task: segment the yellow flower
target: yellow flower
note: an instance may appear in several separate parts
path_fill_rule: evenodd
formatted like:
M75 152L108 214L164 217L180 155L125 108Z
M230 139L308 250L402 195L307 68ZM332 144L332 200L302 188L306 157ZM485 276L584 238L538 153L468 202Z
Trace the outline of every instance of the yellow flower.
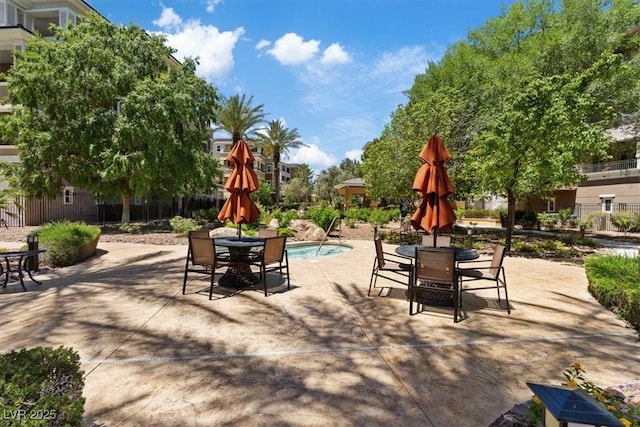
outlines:
M571 380L566 383L567 388L568 387L577 387L577 382L575 380Z
M580 369L581 371L581 367L580 363L576 362L574 362L572 366L573 366L574 369L579 371Z
M607 408L608 411L612 412L616 410L616 408L614 406L610 405L608 405Z
M620 418L619 420L624 426L625 427L631 427L632 425L632 423L628 420L625 418Z
M537 395L534 395L532 399L533 402L537 404L541 404L542 403L540 399Z

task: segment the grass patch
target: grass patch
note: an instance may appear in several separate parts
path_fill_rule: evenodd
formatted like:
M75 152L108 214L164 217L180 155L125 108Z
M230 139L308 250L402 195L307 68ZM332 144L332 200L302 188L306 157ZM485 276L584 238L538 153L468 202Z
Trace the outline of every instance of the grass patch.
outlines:
M61 267L73 265L95 254L101 231L99 227L76 222L64 221L47 223L41 226L34 232L38 237L40 248L48 250L43 254L44 262L55 267Z
M634 258L616 255L592 255L585 258L585 269L589 283L589 292L604 306L612 309L618 313L619 317L630 323L636 330L640 331L640 257Z

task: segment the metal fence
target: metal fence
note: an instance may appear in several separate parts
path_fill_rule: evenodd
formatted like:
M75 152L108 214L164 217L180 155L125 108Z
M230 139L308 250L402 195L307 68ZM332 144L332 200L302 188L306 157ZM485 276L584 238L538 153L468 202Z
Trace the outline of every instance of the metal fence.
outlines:
M62 196L55 199L42 199L32 200L21 198L15 202L7 205L4 210L0 212L0 223L4 226L18 227L25 226L37 226L47 222L63 220L76 221L81 221L91 224L103 224L113 222L120 222L122 214L122 203L118 200L105 200L93 194L80 194L74 193L72 199L66 199ZM168 200L156 199L132 198L130 208L130 221L150 222L156 220L170 218L177 215L179 205L176 199ZM24 209L18 209L19 204Z
M604 212L602 204L576 204L574 208L574 216L582 222L591 221L593 224L593 231L619 231L611 222L611 214ZM611 212L631 212L640 215L640 204L623 203L611 204Z

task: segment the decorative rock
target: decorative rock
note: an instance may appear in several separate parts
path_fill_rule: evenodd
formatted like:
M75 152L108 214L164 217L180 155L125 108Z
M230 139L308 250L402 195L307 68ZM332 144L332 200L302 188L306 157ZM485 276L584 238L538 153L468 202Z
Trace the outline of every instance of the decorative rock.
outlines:
M306 238L306 240L315 241L321 241L324 239L325 235L325 231L321 228L314 225L314 226L309 228L306 232L305 234Z
M275 229L279 229L279 221L275 218L273 218L268 225L268 228Z
M224 227L220 227L215 229L210 232L210 237L216 238L225 237L233 237L237 236L238 232L237 233L237 228Z

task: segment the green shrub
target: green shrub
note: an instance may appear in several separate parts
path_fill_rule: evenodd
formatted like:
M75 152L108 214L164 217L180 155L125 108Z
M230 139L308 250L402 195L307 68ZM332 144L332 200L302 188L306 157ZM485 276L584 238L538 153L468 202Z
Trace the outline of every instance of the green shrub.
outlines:
M123 224L118 228L122 231L131 234L137 234L141 232L142 230L142 224L138 223L126 223L128 224Z
M558 219L556 215L551 213L541 212L536 215L536 217L539 223L543 226L549 229L554 229L558 221Z
M636 330L640 331L640 257L634 258L616 255L592 255L585 258L585 269L589 283L588 289L595 298L605 307L617 307L619 317L630 323Z
M294 237L295 236L295 232L291 229L287 227L280 227L278 230L278 236Z
M465 218L489 218L496 219L500 218L500 212L502 211L497 210L479 209L471 208L466 209L456 209L456 215L460 218L464 217Z
M563 243L568 246L585 246L595 248L601 246L591 238L587 237L581 234L574 232L568 232L559 236L559 240Z
M382 240L387 242L391 244L420 244L422 240L422 235L418 233L414 232L406 233L402 233L398 230L391 230L387 231L379 231L378 235Z
M33 232L38 236L39 242L39 248L48 250L43 255L43 262L55 267L61 267L73 265L85 259L95 255L98 242L102 230L99 227L78 222L66 221L53 222L42 225Z
M38 347L0 355L0 406L3 413L3 426L47 426L82 425L85 399L81 396L84 383L78 354L70 348L61 347L57 349Z
M216 207L212 207L208 209L202 209L196 210L192 212L192 217L198 224L202 224L216 222L219 220L217 218L219 211Z
M285 210L283 211L279 209L275 209L271 214L273 218L277 219L279 226L284 228L289 227L293 219L298 219L298 214L296 210Z
M558 240L528 241L516 241L518 240L512 242L512 250L519 253L537 254L538 255L550 254L560 256L578 256L578 251L571 247L565 245L562 241Z
M573 213L572 209L568 208L564 208L566 209L561 209L557 214L557 218L560 223L561 227L566 228L569 224L572 219Z
M627 232L631 231L640 227L640 215L632 212L624 211L618 211L610 214L610 218L611 222L618 231L623 232Z
M188 235L189 231L194 231L201 228L197 223L195 219L190 218L186 218L179 216L175 216L169 220L169 222L173 232L179 235L183 236Z
M332 231L329 228L334 218L339 219L340 217L340 211L328 205L320 204L309 209L308 215L312 222L326 231ZM338 225L338 221L335 221L332 228L334 228Z

